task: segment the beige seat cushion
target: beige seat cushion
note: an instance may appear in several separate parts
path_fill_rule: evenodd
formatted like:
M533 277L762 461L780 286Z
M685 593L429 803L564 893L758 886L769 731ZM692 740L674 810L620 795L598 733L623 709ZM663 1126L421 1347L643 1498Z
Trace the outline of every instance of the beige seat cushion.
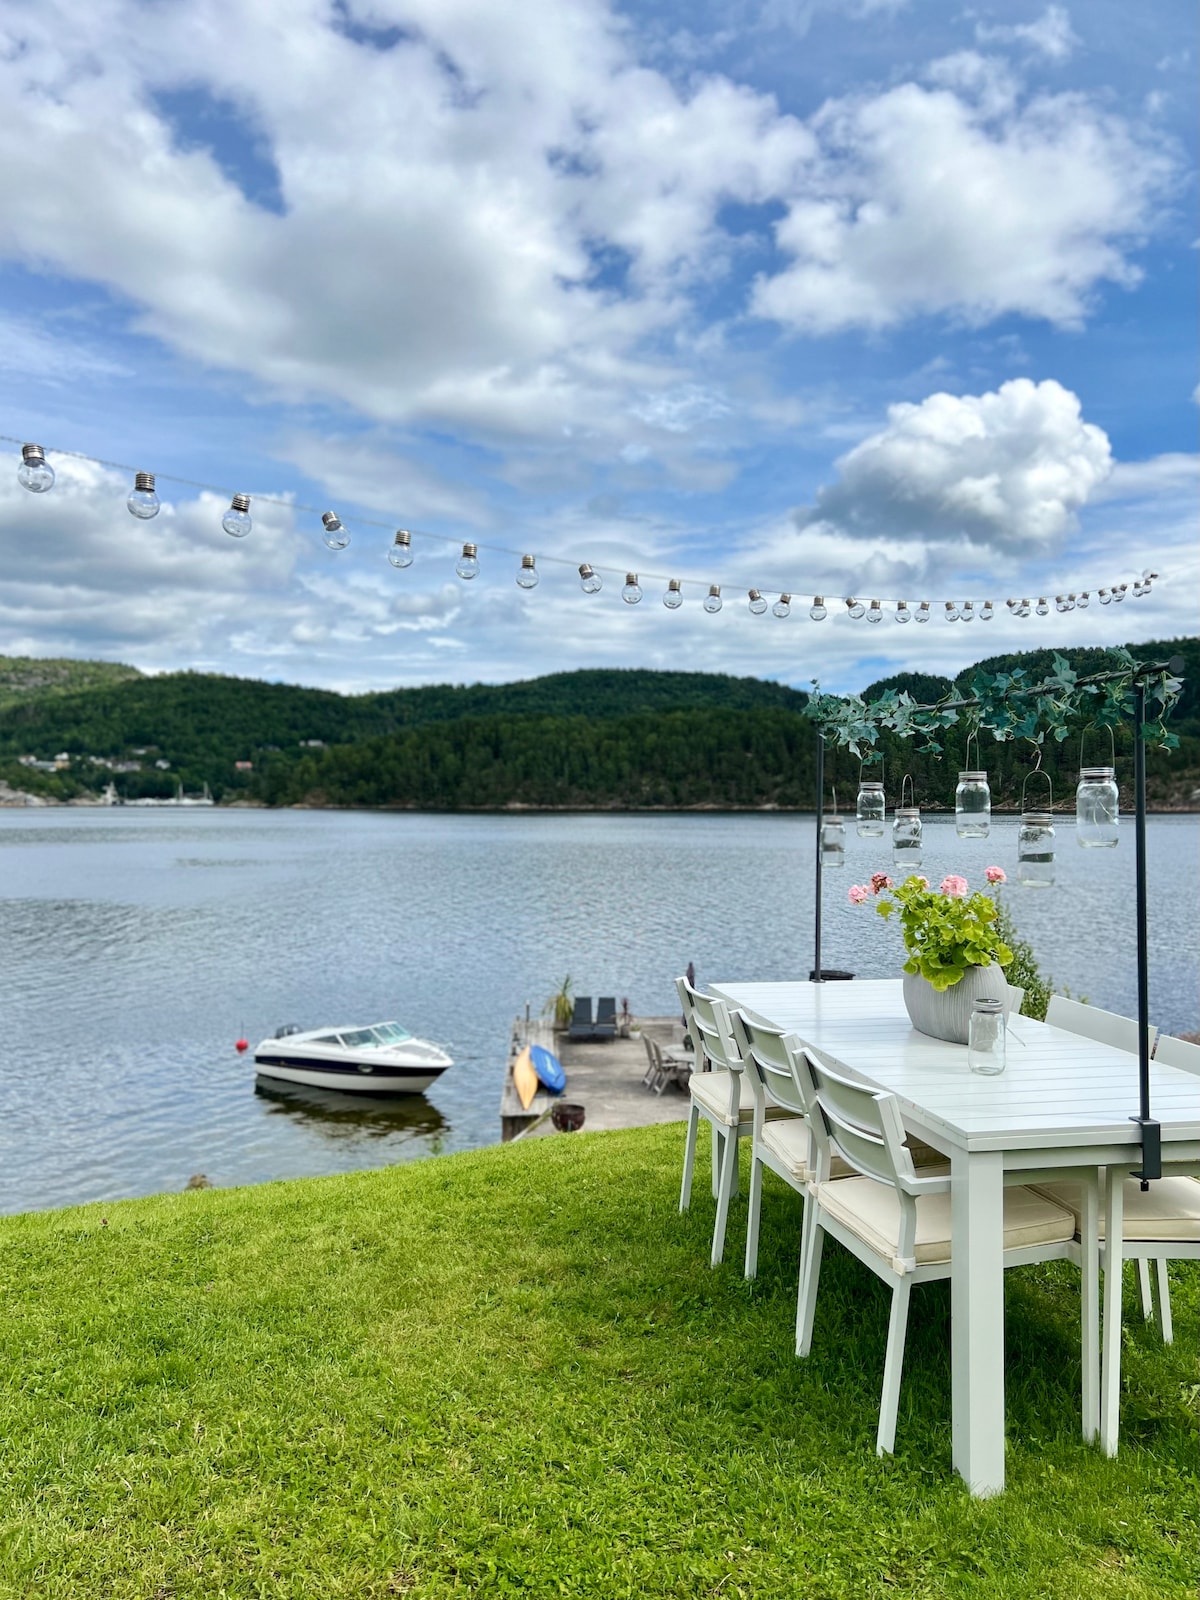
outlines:
M1187 1177L1167 1177L1151 1182L1148 1192L1142 1192L1137 1178L1126 1178L1124 1185L1123 1238L1130 1241L1200 1241L1200 1181ZM1041 1194L1070 1209L1079 1227L1082 1204L1082 1186L1069 1181L1036 1184ZM1105 1224L1104 1208L1101 1204L1099 1220L1100 1237L1104 1238Z
M815 1186L823 1207L871 1248L897 1266L901 1215L899 1196L893 1186L859 1177L833 1181ZM1076 1223L1071 1211L1023 1185L1004 1189L1004 1249L1010 1250L1071 1240ZM914 1254L918 1264L948 1263L951 1255L951 1196L947 1193L920 1196L917 1200L917 1224ZM924 1169L923 1176L935 1176L935 1169Z
M729 1122L728 1112L730 1097L730 1072L722 1070L715 1070L705 1073L693 1073L689 1081L689 1092L705 1114L722 1122ZM746 1075L742 1072L739 1085L740 1101L739 1124L746 1125L752 1123L754 1112L753 1092ZM767 1122L802 1120L795 1114L782 1107L770 1106L767 1110Z
M788 1171L798 1184L806 1184L814 1176L807 1164L809 1149L809 1136L807 1124L799 1117L766 1124L763 1130L762 1144ZM842 1157L836 1154L831 1157L831 1178L835 1179L854 1175L854 1171Z

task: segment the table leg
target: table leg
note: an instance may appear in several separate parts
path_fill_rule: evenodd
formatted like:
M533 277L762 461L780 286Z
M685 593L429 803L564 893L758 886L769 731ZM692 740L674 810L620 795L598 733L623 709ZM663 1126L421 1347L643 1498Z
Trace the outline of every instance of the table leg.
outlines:
M1090 1441L1096 1439L1100 1418L1099 1307L1099 1221L1098 1174L1095 1169L1084 1169L1080 1224L1081 1256L1082 1425L1083 1439Z
M1005 1483L1004 1418L1003 1163L999 1151L954 1156L951 1180L952 1216L951 1342L952 1366L952 1462L974 1495L985 1496L1002 1491Z
M1103 1330L1104 1344L1101 1374L1101 1401L1100 1438L1102 1451L1107 1456L1115 1456L1118 1449L1123 1270L1123 1202L1126 1173L1124 1169L1109 1168L1107 1176Z

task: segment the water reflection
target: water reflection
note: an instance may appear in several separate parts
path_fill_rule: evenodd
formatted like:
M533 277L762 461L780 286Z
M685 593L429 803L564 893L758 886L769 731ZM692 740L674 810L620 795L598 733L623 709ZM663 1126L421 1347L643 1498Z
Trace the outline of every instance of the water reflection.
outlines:
M422 1095L390 1096L362 1094L284 1083L259 1077L255 1082L255 1096L269 1104L269 1114L292 1119L299 1126L307 1126L330 1140L420 1137L436 1141L450 1126L441 1112Z

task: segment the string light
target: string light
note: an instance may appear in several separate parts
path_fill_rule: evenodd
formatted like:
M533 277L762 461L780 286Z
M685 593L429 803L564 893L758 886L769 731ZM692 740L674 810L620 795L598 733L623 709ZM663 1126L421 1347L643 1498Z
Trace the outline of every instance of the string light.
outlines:
M156 516L160 509L160 501L155 489L155 475L144 471L136 471L134 487L127 498L127 507L131 514L142 520L148 520Z
M53 487L56 475L54 469L45 459L43 448L39 445L27 443L22 446L22 460L17 473L19 483L31 493L44 493Z
M230 507L225 513L222 519L222 529L232 537L241 538L248 535L252 528L252 520L249 514L250 497L243 494L233 494Z
M461 554L455 565L456 574L465 581L469 581L478 576L480 569L476 544L468 542L463 544Z
M1058 614L1088 607L1094 594L1101 604L1121 603L1131 591L1135 599L1147 596L1160 573L1145 568L1137 579L1094 590L1069 592L1053 597ZM20 447L17 479L30 493L43 494L55 486L56 474L42 446L0 434L0 439ZM884 604L894 605L895 621L905 624L914 616L918 622L928 622L932 603L923 600L914 612L906 601L871 600L869 611L862 601L851 595L843 599L849 616L856 621L865 615L870 623L881 622ZM154 473L137 470L127 504L132 515L150 521L161 509ZM222 528L234 538L245 538L252 530L249 494L232 494L229 508L222 517ZM950 601L942 602L947 620L992 620L996 609L989 599L976 613L973 601ZM334 512L320 513L325 544L332 550L342 550L350 543L350 535ZM388 553L389 563L402 569L412 564L411 533L398 529ZM479 572L478 545L464 545L455 569L462 578L474 578ZM517 582L525 589L536 587L539 576L534 558L510 550L502 553L521 556ZM603 589L601 573L588 562L578 566L583 592L593 594ZM132 471L128 466L83 453L56 449L53 453L118 471ZM260 495L254 498L292 513L315 512L315 508L278 496ZM682 579L671 578L662 597L665 608L677 611L682 605ZM621 594L626 603L636 604L643 594L638 574L626 574ZM710 614L721 610L721 584L710 583L703 605ZM1007 599L1006 608L1014 617L1028 617L1033 609L1030 599ZM213 485L168 474L168 480L209 493L227 493ZM769 604L759 588L748 590L750 612L760 616ZM771 609L774 615L784 618L790 615L794 595L782 592ZM824 621L828 614L824 596L814 595L808 613L813 621ZM1036 609L1039 616L1049 615L1049 600L1040 596ZM452 536L425 532L423 536L445 543L456 543ZM551 561L574 564L568 557L546 557ZM387 526L364 518L369 526Z

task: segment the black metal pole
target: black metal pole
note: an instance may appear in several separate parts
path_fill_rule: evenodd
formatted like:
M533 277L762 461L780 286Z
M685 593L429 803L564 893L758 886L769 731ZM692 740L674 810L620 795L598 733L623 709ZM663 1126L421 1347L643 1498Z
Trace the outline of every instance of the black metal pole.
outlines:
M807 978L816 985L824 981L821 975L821 813L826 802L826 738L819 728L816 734L816 888L813 895L814 908L813 917L813 969Z
M1161 1178L1161 1152L1160 1125L1151 1118L1149 1068L1148 928L1147 903L1145 742L1144 737L1145 688L1141 680L1134 683L1134 746L1136 878L1135 887L1139 1041L1139 1115L1133 1119L1140 1126L1142 1135L1142 1168L1135 1175L1142 1179L1142 1189L1148 1188L1148 1180Z

